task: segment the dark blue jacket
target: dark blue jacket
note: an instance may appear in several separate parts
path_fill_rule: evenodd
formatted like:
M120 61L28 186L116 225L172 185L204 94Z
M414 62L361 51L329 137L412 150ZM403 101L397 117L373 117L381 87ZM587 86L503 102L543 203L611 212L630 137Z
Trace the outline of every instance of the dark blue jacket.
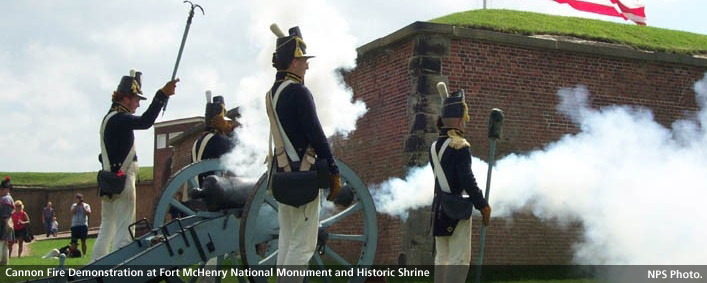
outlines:
M161 109L168 97L160 90L158 90L151 103L145 112L141 116L133 115L128 112L126 108L119 104L114 102L108 112L109 113L116 110L120 111L110 119L106 126L104 134L104 140L111 167L112 172L118 171L134 142L134 135L133 130L142 130L149 129L154 123ZM137 162L137 156L133 159ZM98 160L101 161L100 155Z
M235 146L230 137L223 134L218 133L214 133L205 146L203 154L200 159L202 160L219 158L223 155L231 151L231 149ZM195 142L197 153L204 139L209 132L204 132ZM203 180L206 176L214 174L212 171L200 174L198 180L200 185ZM196 156L192 156L192 162L196 162L198 160L195 160Z
M440 165L443 169L445 175L452 194L461 195L463 191L466 191L475 207L480 210L488 205L481 191L471 170L471 151L469 145L456 149L449 145L441 157ZM435 194L432 207L433 213L433 230L435 236L451 236L459 221L446 216L441 210L440 197L441 189L436 177L434 190ZM436 144L436 150L439 154L442 145L448 137L446 131L450 129L444 128L441 132ZM431 161L433 170L434 170L434 165ZM432 161L431 153L429 157Z
M276 110L283 128L301 159L306 149L307 145L311 145L317 155L317 159L326 159L329 165L329 170L331 174L335 174L339 173L338 167L336 166L330 146L324 133L317 115L313 98L311 93L299 77L291 73L281 71L276 74L276 80L271 90L273 96L282 82L287 78L296 81L284 89L280 95L276 106Z

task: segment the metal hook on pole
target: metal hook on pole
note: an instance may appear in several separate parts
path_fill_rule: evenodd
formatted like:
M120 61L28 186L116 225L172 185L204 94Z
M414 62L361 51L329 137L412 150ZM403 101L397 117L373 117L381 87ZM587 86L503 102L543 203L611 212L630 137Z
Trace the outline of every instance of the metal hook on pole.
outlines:
M199 5L187 0L182 3L190 3L190 9L186 24L182 38L179 50L173 71L171 78L171 80L176 80L176 75L182 55L190 27L194 15L194 11L197 7L202 13L202 15L205 15L204 9ZM166 110L168 99L163 106L163 115Z

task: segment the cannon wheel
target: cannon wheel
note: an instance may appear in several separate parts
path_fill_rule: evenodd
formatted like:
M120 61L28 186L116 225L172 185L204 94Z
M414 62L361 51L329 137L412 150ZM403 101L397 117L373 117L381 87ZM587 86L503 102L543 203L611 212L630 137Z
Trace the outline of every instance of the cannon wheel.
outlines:
M320 217L320 226L328 230L333 225L345 219L351 218L359 223L346 222L346 226L355 226L362 227L362 233L351 234L337 233L330 233L326 246L323 251L323 257L316 251L309 264L314 268L327 269L324 265L335 264L348 268L372 266L377 246L377 219L373 200L368 189L357 174L347 165L337 160L342 179L342 186L350 186L354 194L354 200L348 207L338 210L334 210L331 215ZM254 269L270 267L276 264L278 250L277 246L279 227L277 223L277 214L278 204L268 189L267 179L264 174L256 184L256 188L251 194L244 208L239 237L241 253L241 260L246 267ZM341 255L342 247L346 247L347 251L354 250L357 257L348 259ZM365 278L356 277L350 278L349 282L363 282ZM322 211L326 205L325 194L321 198L323 205ZM265 281L265 278L250 278L255 281ZM331 278L324 278L324 282L331 282ZM338 243L334 248L331 243ZM267 221L276 223L262 223ZM361 215L357 218L353 215ZM339 248L338 252L335 247Z
M183 168L171 177L164 188L155 206L153 222L153 227L159 227L165 224L165 221L171 207L174 207L186 215L196 215L195 211L179 202L175 197L178 192L185 183L191 188L197 188L198 184L195 177L202 173L211 171L222 172L226 170L219 159L208 159L200 162L193 163Z
M183 168L172 176L169 180L155 206L153 222L153 227L159 227L165 224L167 215L172 206L186 215L194 215L198 212L178 202L175 198L178 191L180 191L185 184L190 188L199 187L195 177L204 172L214 171L218 174L227 171L219 159L208 159L199 162L193 163ZM239 267L239 260L232 254L225 255L216 257L216 266L220 267L224 265L226 260L230 261L232 267ZM196 282L198 277L185 278L171 277L164 280L167 282ZM202 262L198 266L205 269L206 263ZM237 278L239 282L246 282L244 278ZM214 282L221 282L221 278L215 278Z

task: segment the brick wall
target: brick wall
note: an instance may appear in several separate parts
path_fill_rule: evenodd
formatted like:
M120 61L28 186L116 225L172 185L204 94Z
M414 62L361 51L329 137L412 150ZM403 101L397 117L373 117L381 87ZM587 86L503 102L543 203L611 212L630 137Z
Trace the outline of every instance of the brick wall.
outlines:
M471 121L465 130L475 156L486 160L489 145L486 136L488 115L494 106L503 109L505 114L504 137L497 144L497 157L538 149L568 133L576 133L579 129L554 109L559 102L556 93L558 89L583 84L592 92L590 103L594 108L615 104L643 106L653 109L657 121L668 127L673 121L697 110L692 86L707 70L707 60L682 55L654 54L618 47L572 43L434 24L417 22L394 33L358 48L357 67L344 73L345 79L354 92L354 98L363 100L369 108L368 113L358 121L357 128L347 139L336 138L333 144L336 156L351 166L368 185L379 183L391 177L401 177L408 167L428 163L427 150L437 134L434 125L440 101L434 85L440 81L447 82L451 90L464 89L471 112ZM507 220L494 218L488 230L484 262L488 264L568 264L572 258L572 245L581 239L583 231L580 222L563 226L539 220L526 212L517 214ZM376 263L396 264L399 255L404 254L408 264L432 263L432 238L428 235L429 211L429 207L412 212L406 223L383 215L378 217L379 241ZM472 246L478 245L479 219L474 218ZM476 261L477 247L474 248L472 261Z
M172 156L173 163L172 164L172 169L173 174L178 172L182 168L192 163L191 162L191 152L194 142L200 137L202 132L198 132L198 134L194 134L187 137L181 141L177 144L173 145L173 150L174 154Z
M472 151L480 153L488 153L488 143L484 139L486 131L486 123L491 107L501 107L505 114L504 138L498 145L497 151L502 155L512 152L522 152L535 149L564 135L579 130L554 107L560 102L556 94L557 89L585 85L591 93L590 100L591 107L598 108L613 104L643 106L651 109L659 123L669 127L672 122L697 109L694 97L693 84L703 76L706 68L672 63L627 59L568 51L530 48L457 38L451 40L450 56L442 58L442 73L449 78L450 89L465 89L472 113L472 122L466 132L472 141Z
M45 234L45 229L41 221L42 210L48 201L52 201L59 226L59 231L70 231L71 221L70 207L75 201L75 195L80 192L84 197L85 202L91 205L92 213L89 217L89 227L99 227L101 222L101 202L97 193L98 188L94 185L88 186L67 187L59 188L26 188L16 187L11 193L15 200L22 200L25 205L25 209L29 215L31 220L31 230L34 235ZM161 192L155 189L152 182L138 182L136 189L137 202L136 207L136 220L143 218L152 219L153 211L153 205Z
M190 130L203 124L203 117L190 117L192 118L187 118L156 123L154 127L155 144L154 145L154 155L153 178L155 187L162 188L166 183L169 178L186 164L181 164L181 166L175 166L175 162L173 154L181 152L176 150L170 145L174 142L171 141L175 139L183 140L183 136L175 136L175 133L186 133L187 136L191 136ZM171 132L172 136L172 140L169 138L165 139L166 147L157 149L158 135L166 135L168 138ZM185 151L190 154L192 148L190 148Z
M392 176L403 176L407 159L404 153L400 150L404 145L404 139L408 132L407 96L410 91L410 78L407 71L408 60L413 46L408 42L402 42L358 58L358 68L345 75L357 99L365 100L369 112L357 121L357 130L349 135L348 139L336 138L332 141L335 156L345 162L369 185L382 182ZM402 247L400 221L384 215L378 215L379 236L376 263L385 263L396 262ZM358 219L354 217L341 222L343 227L351 223L357 223ZM337 252L346 253L338 248Z

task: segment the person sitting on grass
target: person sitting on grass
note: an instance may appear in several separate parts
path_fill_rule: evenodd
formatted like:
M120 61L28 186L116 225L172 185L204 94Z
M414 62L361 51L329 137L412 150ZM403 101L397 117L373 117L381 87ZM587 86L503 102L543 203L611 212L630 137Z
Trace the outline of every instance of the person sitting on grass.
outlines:
M41 258L58 258L60 254L65 254L67 258L77 258L82 256L81 252L78 248L78 241L76 240L72 240L69 245L63 247L58 249L53 249Z

